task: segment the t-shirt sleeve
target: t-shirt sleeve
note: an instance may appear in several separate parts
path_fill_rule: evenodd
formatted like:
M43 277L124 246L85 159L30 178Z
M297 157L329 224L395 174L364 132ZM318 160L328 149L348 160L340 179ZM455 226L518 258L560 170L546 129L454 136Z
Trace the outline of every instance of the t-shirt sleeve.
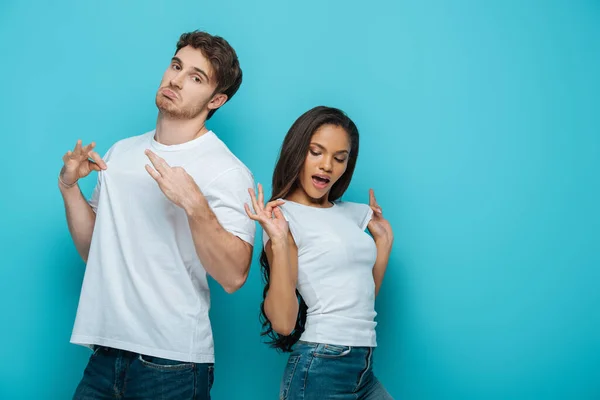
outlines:
M254 180L250 173L241 168L236 168L223 173L207 186L203 193L207 199L212 210L215 214L219 222L224 229L248 243L253 244L254 240L256 227L254 221L249 218L244 208L244 204L252 205L248 189L254 187Z
M267 233L263 228L262 230L262 236L263 248L266 248L266 246L270 238Z
M373 214L373 211L369 205L364 204L360 204L361 207L358 208L359 216L361 222L360 225L361 229L364 230L367 228L368 224L372 218Z
M99 171L97 174L97 182L90 198L88 201L88 203L96 214L99 202L101 187L101 180L103 171ZM106 164L110 161L110 158L115 146L114 144L106 153L103 158Z
M97 182L90 198L88 202L95 214L97 211L98 206L101 187L101 180L100 171L98 174Z

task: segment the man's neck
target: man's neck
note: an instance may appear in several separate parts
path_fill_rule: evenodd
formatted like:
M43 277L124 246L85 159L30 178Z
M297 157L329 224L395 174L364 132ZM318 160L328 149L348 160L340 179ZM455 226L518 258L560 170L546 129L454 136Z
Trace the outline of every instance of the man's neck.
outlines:
M200 118L183 120L179 119L172 119L165 116L159 112L156 125L155 140L160 143L166 145L175 145L185 143L193 140L203 135L209 131L205 126L205 118Z

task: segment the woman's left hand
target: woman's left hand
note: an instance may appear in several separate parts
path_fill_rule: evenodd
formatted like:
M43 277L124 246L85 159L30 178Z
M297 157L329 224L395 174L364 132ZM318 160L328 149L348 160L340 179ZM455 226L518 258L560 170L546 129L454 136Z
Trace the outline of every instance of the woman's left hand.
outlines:
M393 242L393 232L390 223L383 216L381 207L378 204L375 197L373 189L369 189L369 195L370 197L369 204L373 212L373 216L368 224L368 228L376 243L384 243L391 246Z

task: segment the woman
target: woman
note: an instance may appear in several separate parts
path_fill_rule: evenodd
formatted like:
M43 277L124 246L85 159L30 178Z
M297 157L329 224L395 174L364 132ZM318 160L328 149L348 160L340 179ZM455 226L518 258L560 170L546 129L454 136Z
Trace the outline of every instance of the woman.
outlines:
M316 107L303 114L293 125L285 137L273 177L273 196L265 206L261 184L257 195L250 189L254 212L246 205L248 216L263 226L264 251L260 257L265 283L261 312L264 334L270 337L272 346L286 352L291 352L280 388L280 399L392 399L372 372L372 352L376 345L374 299L381 285L392 247L393 235L389 222L385 220L371 189L369 205L338 201L350 184L358 155L359 137L355 124L339 109L324 107ZM364 231L367 227L373 238Z

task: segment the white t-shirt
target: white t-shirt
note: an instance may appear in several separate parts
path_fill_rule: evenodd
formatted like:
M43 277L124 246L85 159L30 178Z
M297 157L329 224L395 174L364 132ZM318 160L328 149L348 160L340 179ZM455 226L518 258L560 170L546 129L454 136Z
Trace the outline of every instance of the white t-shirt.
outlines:
M251 173L228 149L224 143L211 131L190 142L169 146L156 142L153 131L117 142L104 157L108 169L98 173L98 182L89 204L97 214L71 342L83 345L101 345L153 356L186 362L207 363L214 362L214 351L211 325L209 319L210 298L206 272L197 255L185 211L167 199L156 182L143 167L151 163L143 151L150 149L164 159L169 165L182 167L194 178L223 228L247 242L253 244L256 224L246 216L243 203L251 204L247 189L254 185Z
M374 241L365 231L372 216L372 210L368 205L348 202L335 202L332 208L317 208L285 200L285 204L280 207L289 225L290 230L298 249L298 273L297 288L308 306L305 330L300 339L306 341L329 344L376 347L374 302L375 298L375 285L372 273L377 254L377 250ZM267 234L263 231L263 242L265 246L269 239Z

